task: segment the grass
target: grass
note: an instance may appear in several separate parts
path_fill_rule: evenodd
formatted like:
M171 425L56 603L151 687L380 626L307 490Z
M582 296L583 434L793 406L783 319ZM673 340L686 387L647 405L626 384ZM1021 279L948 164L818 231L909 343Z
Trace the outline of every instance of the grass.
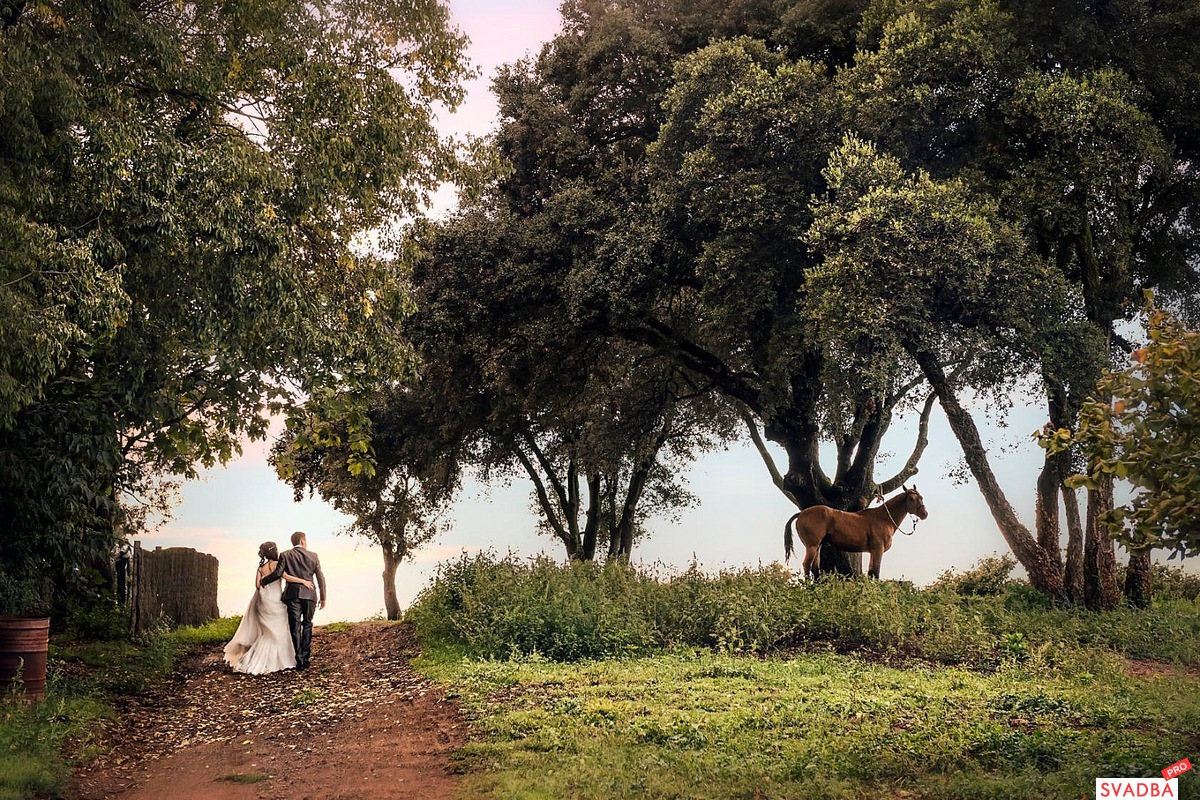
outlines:
M426 651L417 666L461 700L479 736L462 751L466 794L505 798L1006 798L1090 798L1097 777L1153 777L1182 757L1200 755L1200 606L1186 581L1176 581L1147 609L1126 608L1103 614L1054 607L1026 585L1010 581L1005 563L990 562L966 575L945 576L931 589L874 581L797 582L777 566L705 576L696 569L667 577L628 569L497 558L486 554L446 565L410 613ZM1200 798L1200 780L1179 780L1183 797Z
M1146 680L1125 676L1121 659L1111 656L1094 659L1091 673L1048 675L1014 664L987 673L958 667L891 667L828 651L765 660L696 651L568 664L535 659L497 662L426 655L418 665L462 702L481 737L463 750L467 794L503 798L855 798L1090 798L1097 776L1157 776L1162 768L1200 750L1200 699L1195 678L1179 673ZM1183 797L1200 797L1184 777L1180 783Z

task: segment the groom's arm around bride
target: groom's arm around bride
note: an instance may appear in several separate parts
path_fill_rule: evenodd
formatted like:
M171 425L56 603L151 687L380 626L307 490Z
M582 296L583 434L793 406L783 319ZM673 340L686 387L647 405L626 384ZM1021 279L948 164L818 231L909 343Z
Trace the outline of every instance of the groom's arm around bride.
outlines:
M283 599L296 598L317 601L319 595L319 608L324 609L327 601L327 592L325 580L318 555L307 548L306 534L299 531L292 535L293 548L280 553L275 571L262 578L262 584L266 585L282 578L285 572L298 578L306 580L311 584L315 581L315 587L301 583L289 583L284 587Z

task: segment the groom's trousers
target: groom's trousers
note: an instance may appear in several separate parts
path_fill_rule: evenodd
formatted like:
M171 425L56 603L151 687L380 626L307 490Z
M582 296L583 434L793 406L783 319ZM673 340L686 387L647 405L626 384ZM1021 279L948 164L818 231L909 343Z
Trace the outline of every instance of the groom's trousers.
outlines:
M312 622L316 604L316 600L297 598L290 598L285 601L287 606L290 633L295 649L298 668L306 668L309 664L311 653Z

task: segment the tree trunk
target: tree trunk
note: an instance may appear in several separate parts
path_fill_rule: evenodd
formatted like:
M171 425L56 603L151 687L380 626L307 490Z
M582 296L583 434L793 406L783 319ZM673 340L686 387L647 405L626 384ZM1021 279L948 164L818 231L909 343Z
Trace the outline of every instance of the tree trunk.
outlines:
M752 439L777 488L799 509L820 504L834 505L835 501L825 496L820 487L829 480L820 473L820 468L816 461L817 451L815 439L790 434L777 425L770 427L769 438L783 446L788 456L788 470L786 475L780 474L753 419L746 412L743 417ZM843 551L826 543L822 543L820 554L820 565L815 574L835 572L841 574L862 576L862 554Z
M534 484L536 496L545 521L554 536L563 543L569 561L582 560L577 513L577 503L573 505L566 489L556 474L552 463L539 448L531 435L525 435L526 442L537 459L539 464L545 471L545 480L528 455L519 447L514 448L514 453Z
M583 535L581 561L593 561L595 557L599 529L601 522L601 477L599 473L590 473L587 480L588 496L587 516Z
M1084 532L1077 493L1063 485L1061 489L1066 514L1068 537L1064 584L1067 598L1072 605L1079 606L1084 605Z
M1127 568L1124 590L1126 598L1134 606L1144 608L1151 604L1152 596L1152 576L1151 551L1147 549L1139 553L1131 553Z
M1086 608L1095 611L1106 611L1114 609L1119 602L1114 545L1110 534L1101 517L1113 508L1113 491L1111 479L1102 478L1097 488L1088 490L1087 519L1084 558L1084 598Z
M818 576L825 574L838 574L850 576L861 576L863 572L863 554L844 551L830 544L825 540L820 545L819 565L814 568L814 574Z
M636 511L648 477L649 468L643 463L631 474L620 516L614 534L617 545L615 557L627 562L631 556L632 547L636 521Z
M382 575L385 613L388 620L399 620L401 613L396 587L396 573L401 560L392 542L385 539L381 544L383 555L384 566Z
M966 461L1001 533L1016 557L1026 570L1033 586L1056 600L1063 597L1062 573L1056 545L1053 556L1043 550L1028 529L1021 523L994 475L976 425L969 413L960 403L936 356L930 351L913 347L909 350L937 395L951 428L960 444Z
M1035 523L1038 547L1041 551L1057 560L1056 569L1062 571L1060 543L1061 535L1059 508L1060 489L1062 482L1059 466L1059 459L1055 456L1046 455L1036 485Z

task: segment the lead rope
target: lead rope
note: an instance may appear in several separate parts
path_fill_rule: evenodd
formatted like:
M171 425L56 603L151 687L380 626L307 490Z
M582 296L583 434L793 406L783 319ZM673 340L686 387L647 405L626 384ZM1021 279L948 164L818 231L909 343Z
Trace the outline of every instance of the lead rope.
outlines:
M895 530L905 535L914 535L916 528L919 521L915 514L914 517L913 529L909 532L905 532L900 529L900 525L895 520L886 502L883 502L883 506Z

